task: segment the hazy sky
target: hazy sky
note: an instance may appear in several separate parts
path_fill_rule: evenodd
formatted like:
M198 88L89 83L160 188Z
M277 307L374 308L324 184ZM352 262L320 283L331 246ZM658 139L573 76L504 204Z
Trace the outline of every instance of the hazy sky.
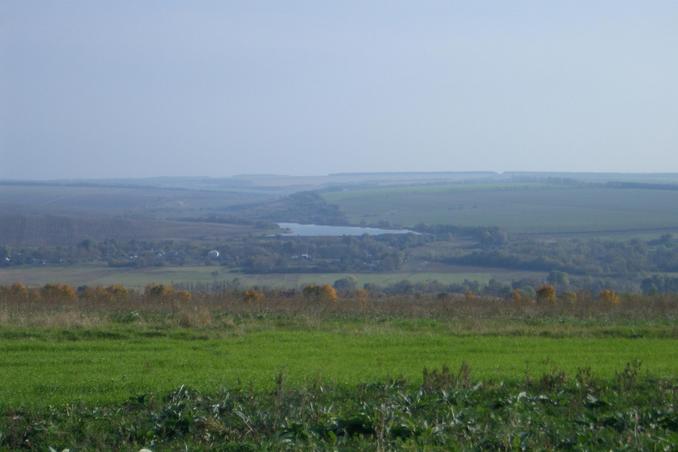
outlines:
M241 173L317 174L348 171L541 170L678 171L678 1L571 0L551 1L397 1L291 1L60 1L0 0L0 178L53 178L188 175L224 176Z

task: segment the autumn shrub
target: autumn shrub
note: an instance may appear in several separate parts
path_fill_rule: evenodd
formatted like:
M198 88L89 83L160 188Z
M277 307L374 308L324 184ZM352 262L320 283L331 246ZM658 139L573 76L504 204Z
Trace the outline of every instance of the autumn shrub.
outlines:
M521 291L517 288L514 288L512 292L511 297L513 302L517 305L521 305L523 301L523 296Z
M549 284L544 284L536 291L537 297L537 301L542 304L547 303L555 303L557 298L557 294L556 290L554 286Z
M464 293L464 297L467 302L472 302L478 300L478 295L473 292L469 291L467 291Z
M110 296L113 301L123 301L127 299L129 295L129 292L127 288L120 284L115 284L105 288L105 290Z
M251 289L244 291L242 296L243 300L247 303L259 302L263 300L264 300L265 296L264 296L263 292L254 289Z
M618 294L612 290L608 289L605 289L600 292L598 296L599 300L600 300L606 303L614 305L618 305L620 302L620 298Z
M181 290L176 292L175 291L174 298L178 301L184 303L189 303L192 299L192 293L186 290Z
M29 296L29 289L23 284L19 283L15 283L9 286L0 286L0 297L11 300L22 301L28 300Z
M43 286L40 290L40 294L43 299L49 301L57 302L64 301L69 302L77 300L77 293L75 289L71 286L66 284L56 283L54 284L47 284Z
M145 298L149 300L168 300L172 298L174 294L174 289L171 285L157 284L150 284L145 287L144 294Z
M578 296L576 292L568 291L563 293L561 297L562 301L571 305L576 303L578 299Z
M328 284L318 285L312 284L304 287L302 291L304 298L308 300L321 301L325 301L334 302L338 299L337 293L335 288Z

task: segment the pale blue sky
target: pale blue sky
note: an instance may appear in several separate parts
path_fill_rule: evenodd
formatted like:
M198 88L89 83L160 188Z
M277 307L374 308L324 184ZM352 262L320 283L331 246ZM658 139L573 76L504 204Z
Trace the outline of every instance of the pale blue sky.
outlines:
M678 1L365 1L59 1L1 0L0 5L0 178L53 178L182 175L224 176L241 173L319 174L348 171L509 170L678 171Z

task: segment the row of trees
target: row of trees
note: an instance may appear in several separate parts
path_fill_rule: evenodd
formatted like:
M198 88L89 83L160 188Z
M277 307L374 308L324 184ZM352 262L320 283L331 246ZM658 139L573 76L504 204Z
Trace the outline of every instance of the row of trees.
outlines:
M193 297L193 292L183 289L178 289L168 284L151 284L146 286L143 291L137 291L118 284L104 287L91 287L83 286L75 288L67 284L49 284L36 288L31 288L19 283L0 287L0 300L44 302L73 302L81 300L110 303L138 299L155 302L172 302L189 303ZM220 295L239 296L245 303L255 303L263 301L268 297L283 298L303 297L306 301L317 302L335 302L342 297L365 301L371 296L380 296L384 293L375 293L363 288L346 287L341 279L334 284L309 284L298 290L277 290L252 288L242 291L234 290ZM550 304L558 302L576 302L580 295L575 292L564 292L560 295L554 285L544 284L532 293L518 288L513 289L504 298L518 304L534 302L544 304ZM604 289L597 296L598 300L611 304L618 304L621 300L617 293L609 289ZM478 294L467 290L463 295L468 300L477 300ZM444 299L450 294L446 292L439 292L438 298ZM210 296L210 293L198 292L202 295ZM590 294L585 295L590 298Z
M674 240L669 234L658 240L642 241L637 239L621 241L593 239L589 240L559 240L555 241L521 240L509 241L499 246L488 249L481 249L470 253L440 259L446 263L540 271L561 271L581 275L630 275L645 272L678 272L678 240Z
M97 242L86 240L73 247L55 246L33 247L13 249L6 247L0 248L0 266L97 263L104 262L111 266L122 267L175 266L211 263L241 269L248 273L372 271L397 271L406 260L406 248L426 242L427 238L411 235L390 236L328 237L240 237L226 242L210 243L183 241L164 241L160 242L133 240L126 241L112 240ZM219 257L213 257L208 253L214 249L219 251Z
M78 300L84 300L104 302L122 302L134 297L141 297L147 300L159 300L168 301L172 300L186 302L190 301L192 297L191 292L184 290L177 290L172 285L158 284L148 284L142 292L127 288L120 284L93 287L83 286L76 288L70 285L61 283L54 283L46 284L40 287L29 287L21 283L15 283L10 285L0 286L0 299L19 301L50 302L74 302Z

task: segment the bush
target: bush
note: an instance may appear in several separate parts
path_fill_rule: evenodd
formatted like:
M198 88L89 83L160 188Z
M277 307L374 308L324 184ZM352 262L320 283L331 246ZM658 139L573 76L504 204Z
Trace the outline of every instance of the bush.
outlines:
M557 296L555 287L549 284L543 284L537 291L537 301L541 303L555 303Z
M263 293L257 290L251 289L244 291L243 294L243 301L249 303L262 301L265 298Z
M77 298L77 293L75 289L71 286L66 284L56 283L58 284L47 284L43 286L40 290L40 294L43 299L47 301L75 301Z
M302 291L303 295L307 300L324 301L335 302L337 299L337 293L335 288L328 284L320 286L313 284L304 287Z
M599 299L600 300L610 304L616 305L620 303L620 299L619 295L615 292L609 289L605 289L600 292L600 293L598 297Z
M171 285L157 284L150 284L145 287L144 295L147 299L162 300L170 299L174 294L174 289Z

